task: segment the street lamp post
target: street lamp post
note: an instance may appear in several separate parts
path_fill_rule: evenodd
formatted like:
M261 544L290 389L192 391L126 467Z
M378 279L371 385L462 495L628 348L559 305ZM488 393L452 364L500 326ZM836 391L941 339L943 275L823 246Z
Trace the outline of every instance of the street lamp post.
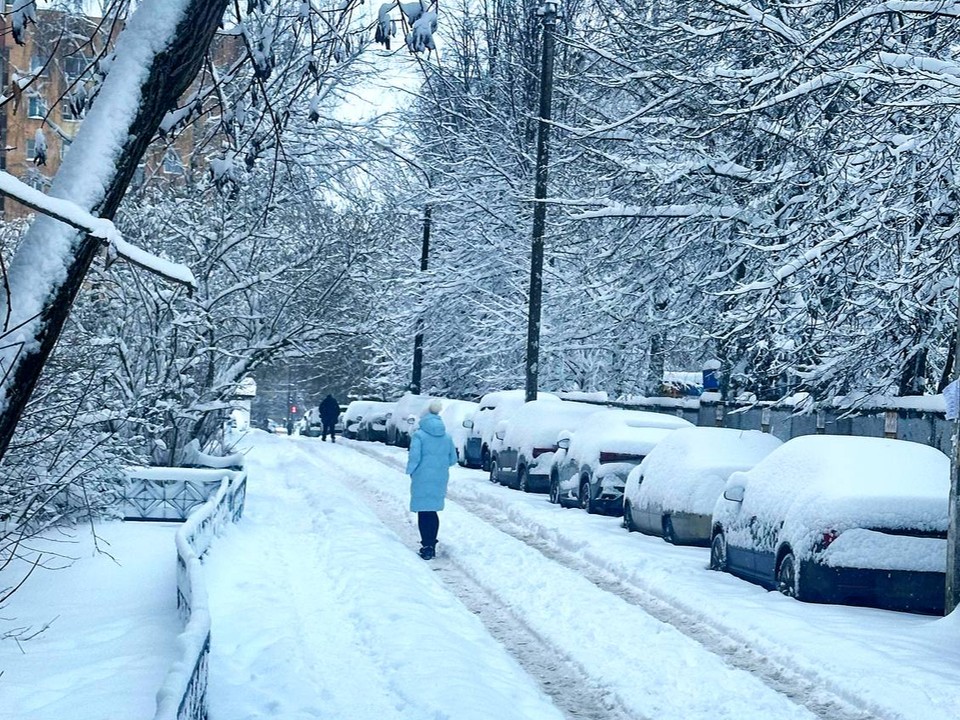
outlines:
M548 177L548 156L551 112L556 23L559 9L559 2L546 0L538 11L543 23L542 59L540 81L540 92L534 210L528 309L528 324L526 358L526 402L536 400L538 389L539 355L542 297L542 280L547 181Z

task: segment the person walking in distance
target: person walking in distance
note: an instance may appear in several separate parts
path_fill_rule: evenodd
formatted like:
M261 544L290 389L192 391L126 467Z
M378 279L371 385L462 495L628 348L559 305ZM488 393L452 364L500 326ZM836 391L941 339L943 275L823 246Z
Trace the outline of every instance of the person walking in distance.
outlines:
M428 411L420 421L419 429L412 435L406 472L411 476L411 491L410 510L417 513L421 542L420 556L427 561L435 557L439 522L438 511L443 510L449 475L449 468L457 463L457 456L452 438L446 432L444 424L439 415L442 406L438 399L430 403Z
M335 443L335 426L340 414L340 409L338 401L330 394L329 393L319 405L319 410L322 427L322 433L321 440L325 441L329 433L330 441Z

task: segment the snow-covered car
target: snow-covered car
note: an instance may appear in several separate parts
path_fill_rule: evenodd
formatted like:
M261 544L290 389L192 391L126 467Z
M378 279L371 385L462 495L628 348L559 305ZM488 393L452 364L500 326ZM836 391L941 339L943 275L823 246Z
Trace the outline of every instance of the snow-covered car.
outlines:
M314 406L306 410L302 418L297 424L301 435L309 437L318 437L322 436L323 426L322 420L320 415L319 406ZM343 433L343 420L345 411L348 406L340 405L340 414L337 421L334 426L335 433Z
M556 454L550 473L550 501L565 507L580 507L591 513L604 513L619 515L623 507L623 493L627 477L631 470L642 462L649 452L672 431L679 428L692 427L691 423L677 416L652 412L615 409L597 411L584 422L582 428L560 442L561 451Z
M394 403L369 400L356 400L349 403L341 416L342 433L345 438L358 439L360 423L367 417L372 415L380 418L379 422L383 427L379 428L380 432L385 432L386 415L393 410ZM371 422L371 429L373 429L377 422ZM384 437L370 438L382 441Z
M357 425L357 439L362 441L375 442L386 442L386 426L392 414L396 403L390 402L375 408L369 409Z
M624 526L629 530L659 536L672 543L709 546L710 542L712 512L729 476L734 472L748 470L783 443L771 434L758 431L711 427L679 428L661 441L628 476L624 493Z
M420 417L424 414L432 401L441 399L431 396L408 393L399 399L386 423L386 444L404 447L409 447L411 436L418 426Z
M525 403L525 390L520 389L491 392L481 398L478 410L469 418L463 421L463 425L468 431L464 445L464 453L461 459L461 464L468 467L490 470L491 447L498 424ZM536 395L538 400L550 400L559 402L559 398L550 393L540 392Z
M322 433L322 423L319 414L319 408L315 406L306 410L303 416L297 424L301 435L308 437L319 437Z
M597 405L548 398L527 403L516 409L506 420L501 421L496 434L498 441L493 444L490 465L490 480L528 492L544 492L548 490L554 453L559 449L557 443L560 433L570 433L578 430L589 417L597 413Z
M478 410L479 404L475 402L462 400L445 400L440 415L448 432L453 440L459 462L463 464L464 452L464 446L470 430L462 424Z
M748 471L731 474L713 512L710 566L805 601L841 603L915 612L943 614L949 486L949 459L937 449L908 441L868 437L813 435L790 439Z

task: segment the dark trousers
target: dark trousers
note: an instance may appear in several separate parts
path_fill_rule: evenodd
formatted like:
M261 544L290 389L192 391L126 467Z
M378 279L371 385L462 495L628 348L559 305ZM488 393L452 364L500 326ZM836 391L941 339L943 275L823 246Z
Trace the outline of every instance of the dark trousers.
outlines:
M434 547L437 542L437 536L439 528L439 517L437 512L433 511L418 512L418 525L421 537L421 545L425 547Z
M323 424L321 441L325 441L329 432L332 442L335 442L335 423L328 423L324 422Z

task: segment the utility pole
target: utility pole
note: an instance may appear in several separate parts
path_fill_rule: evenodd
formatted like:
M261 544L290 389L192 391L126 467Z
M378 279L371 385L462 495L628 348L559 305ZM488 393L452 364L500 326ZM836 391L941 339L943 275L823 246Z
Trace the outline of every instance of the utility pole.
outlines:
M414 354L412 375L410 390L413 394L420 394L422 373L424 325L422 311L417 320L414 348ZM422 273L427 272L428 266L432 210L431 204L427 204L424 211L421 257L420 269Z
M540 81L540 106L539 111L533 230L529 292L527 345L526 352L526 385L525 398L527 402L536 400L538 389L539 355L542 296L542 280L547 181L548 177L548 157L551 114L556 23L559 9L559 1L546 0L537 12L542 17L543 25L542 58Z
M945 614L951 613L960 603L960 419L951 416L951 403L947 401L947 418L953 419L952 448L950 468L949 515L947 546L945 595ZM955 399L960 375L960 297L958 295L956 336L954 340L953 387L944 388L945 397L950 393ZM958 279L958 291L960 291L960 279Z
M291 367L288 362L287 385L287 401L286 408L287 412L286 427L288 434L292 436L293 418L291 414L293 402Z

